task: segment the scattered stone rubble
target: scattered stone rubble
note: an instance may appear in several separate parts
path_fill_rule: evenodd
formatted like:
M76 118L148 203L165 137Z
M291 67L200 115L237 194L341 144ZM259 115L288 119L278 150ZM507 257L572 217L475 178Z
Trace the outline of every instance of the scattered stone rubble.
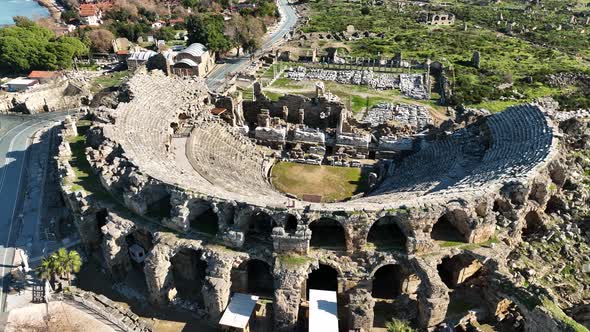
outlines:
M416 99L427 99L429 96L424 80L424 76L420 74L399 74L377 73L367 70L327 70L301 67L297 67L290 71L286 71L286 77L295 80L312 80L333 81L343 84L366 85L372 88L382 90L399 89L403 94Z
M411 127L416 131L422 131L429 125L433 124L433 121L428 111L424 106L407 104L401 104L382 103L375 105L368 110L363 117L362 122L370 123L374 127L389 121L394 121L401 125L407 125Z

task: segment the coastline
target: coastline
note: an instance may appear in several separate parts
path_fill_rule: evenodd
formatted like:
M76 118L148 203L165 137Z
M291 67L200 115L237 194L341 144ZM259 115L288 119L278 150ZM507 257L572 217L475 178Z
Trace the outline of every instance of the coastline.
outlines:
M62 7L58 6L55 0L36 0L38 4L44 7L49 11L50 17L54 19L55 21L59 22L61 21L61 17Z

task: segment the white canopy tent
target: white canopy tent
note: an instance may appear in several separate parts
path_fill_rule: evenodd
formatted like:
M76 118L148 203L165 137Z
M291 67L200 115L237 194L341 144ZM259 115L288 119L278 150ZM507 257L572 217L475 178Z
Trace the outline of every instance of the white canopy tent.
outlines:
M334 291L330 291L310 289L309 292L309 332L338 332L337 300L337 293Z
M252 295L239 293L235 293L232 297L228 306L219 322L219 324L225 327L230 327L245 330L247 329L249 321L256 304L259 297Z

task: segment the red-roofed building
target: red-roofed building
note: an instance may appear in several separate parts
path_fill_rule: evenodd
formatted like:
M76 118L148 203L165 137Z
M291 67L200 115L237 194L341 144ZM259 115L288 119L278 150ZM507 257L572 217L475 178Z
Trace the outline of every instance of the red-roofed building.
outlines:
M102 12L98 6L94 4L81 4L79 9L79 13L81 24L91 26L97 26L101 24Z
M50 82L60 77L62 75L58 72L52 71L32 71L28 76L29 79L33 79L39 81L39 83L45 83Z

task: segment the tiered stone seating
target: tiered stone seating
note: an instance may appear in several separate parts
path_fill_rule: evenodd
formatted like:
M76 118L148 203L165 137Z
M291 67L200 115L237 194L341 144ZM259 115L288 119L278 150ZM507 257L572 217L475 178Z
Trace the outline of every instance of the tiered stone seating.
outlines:
M189 160L196 171L214 185L233 191L241 193L246 196L263 194L272 195L276 193L266 179L263 157L257 152L254 144L219 119L211 119L207 121L203 121L195 127L187 144L187 149Z
M170 149L172 131L170 124L178 119L179 113L196 114L210 119L209 111L203 102L207 95L206 88L203 82L162 76L155 79L148 75L140 75L133 76L128 84L133 97L129 103L120 103L115 113L116 119L112 138L121 145L127 158L140 168L142 172L160 181L205 194L230 199L240 199L272 195L284 199L282 195L272 189L271 185L266 181L262 156L256 153L254 144L219 120L211 120L203 122L194 130L187 146L192 147L187 155L193 167L178 163ZM186 151L175 151L182 154Z
M553 137L553 133L544 115L536 106L530 105L513 106L498 114L488 117L486 123L491 133L493 140L491 146L487 151L481 163L473 172L458 183L457 190L482 183L493 181L504 181L515 178L523 178L539 164L549 156Z
M464 152L463 147L468 141L454 136L432 143L426 148L404 159L397 167L393 176L385 180L380 187L372 195L388 195L396 199L426 195L442 195L475 191L514 179L527 177L532 170L548 158L552 149L553 132L544 114L536 105L522 105L509 108L503 112L487 117L485 124L491 136L491 144L482 158L473 163L474 158Z
M157 180L205 195L252 204L286 204L289 199L274 189L268 180L268 163L254 144L220 119L212 116L204 102L207 96L206 87L202 81L161 76L156 79L149 75L141 74L134 76L129 83L132 100L128 103L121 103L113 114L116 125L106 125L109 138L120 144L125 156L144 173ZM418 204L425 201L446 200L450 197L481 194L509 180L526 177L551 156L553 145L553 129L538 106L524 105L512 107L444 138L427 142L424 148L395 165L392 176L385 179L370 195L347 202L328 204L333 209L347 209L351 208L378 209L385 205L398 204ZM197 121L184 150L171 151L172 122L177 122L181 113L189 115ZM185 155L189 163L177 160ZM484 142L489 142L489 146L483 146Z

